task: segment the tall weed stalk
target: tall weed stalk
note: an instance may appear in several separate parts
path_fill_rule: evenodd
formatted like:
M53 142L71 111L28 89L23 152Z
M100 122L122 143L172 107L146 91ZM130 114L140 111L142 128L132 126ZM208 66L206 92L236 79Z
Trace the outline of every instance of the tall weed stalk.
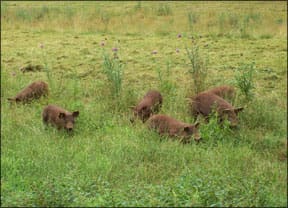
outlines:
M194 26L198 21L199 18L197 14L195 13L189 12L188 15L189 28L191 32L192 31L193 33L194 27Z
M108 80L110 85L110 89L113 96L119 97L122 88L123 72L123 65L119 60L114 57L110 57L107 53L104 53L103 58L103 72L106 76Z
M48 82L51 89L54 90L54 84L51 71L48 65L46 53L43 43L42 45L41 43L40 47L42 51L42 57L44 65L44 71L45 71Z
M166 93L170 93L174 88L175 90L175 85L172 83L171 78L171 62L168 60L166 63L166 70L163 70L163 71L158 67L157 66L157 71L159 83L159 86L160 90Z
M186 48L187 55L189 59L191 68L188 71L191 76L192 81L193 79L193 84L192 88L194 93L197 94L205 89L205 88L207 73L208 58L206 58L204 59L201 55L199 51L199 47L196 43L191 49Z
M253 77L255 70L255 64L253 61L252 63L240 65L235 76L235 81L236 85L240 90L241 93L245 96L246 100L247 101L248 101L252 100L253 96L253 92L252 91L254 88L254 84Z

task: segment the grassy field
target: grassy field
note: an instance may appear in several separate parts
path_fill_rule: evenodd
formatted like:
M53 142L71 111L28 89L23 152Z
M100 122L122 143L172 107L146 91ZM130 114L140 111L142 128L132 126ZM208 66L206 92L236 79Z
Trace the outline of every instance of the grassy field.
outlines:
M1 2L1 206L262 206L287 206L287 7L286 2L101 2ZM200 69L208 68L206 79L200 76L204 89L226 83L236 87L237 95L233 103L236 107L244 106L245 110L239 116L239 129L233 130L222 128L212 119L209 123L199 126L203 141L184 145L175 140L164 138L148 130L142 122L129 123L131 115L130 107L136 104L146 91L153 88L161 91L164 101L161 112L187 122L195 122L189 114L187 98L195 93L195 75L191 71L191 65L186 49L191 50L199 47ZM73 136L53 128L44 129L41 116L42 108L48 104L56 104L71 111L80 110ZM50 84L50 96L25 105L9 104L7 100L34 80L44 80ZM248 65L253 65L253 77L247 80L254 86L249 99L242 92L237 77L249 69ZM23 73L18 69L29 64L44 66L42 71ZM106 67L113 62L115 72L121 72L117 77Z

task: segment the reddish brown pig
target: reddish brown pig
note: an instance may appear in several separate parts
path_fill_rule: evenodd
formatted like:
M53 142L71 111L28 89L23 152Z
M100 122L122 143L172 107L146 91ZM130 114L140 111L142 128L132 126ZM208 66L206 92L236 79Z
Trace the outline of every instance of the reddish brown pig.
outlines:
M39 99L41 96L49 94L48 93L48 85L46 82L42 81L35 81L20 91L16 96L12 98L8 98L9 101L14 102L23 102L23 103L32 101L34 99Z
M182 122L175 119L169 116L160 114L159 114L151 116L147 121L148 127L148 128L156 130L160 135L167 135L171 137L173 137L180 138L180 142L187 143L191 141L191 137L195 137L194 138L195 141L199 141L201 138L199 133L198 128L199 123L198 123L194 125Z
M193 99L192 97L191 107L191 111L192 115L196 118L200 114L204 116L204 117L208 119L208 115L213 111L214 108L216 112L217 112L221 122L226 118L227 118L230 123L231 127L233 127L237 126L238 122L237 116L238 112L242 111L243 110L242 106L241 108L234 108L232 105L222 98L210 92L203 92L196 95Z
M204 91L205 92L209 92L219 96L220 97L224 99L227 99L232 100L235 96L235 91L233 87L225 85L221 86L220 86Z
M42 115L43 123L46 124L50 123L51 124L57 128L58 130L63 128L69 131L72 131L74 127L75 119L75 118L79 116L79 111L75 111L72 113L71 113L64 109L55 105L47 105L43 110Z
M134 119L138 117L139 118L144 122L153 114L156 113L158 113L162 105L163 100L162 96L159 91L153 90L149 90L143 98L138 104L138 105L132 108L133 110L134 118L131 118L130 121L134 123Z

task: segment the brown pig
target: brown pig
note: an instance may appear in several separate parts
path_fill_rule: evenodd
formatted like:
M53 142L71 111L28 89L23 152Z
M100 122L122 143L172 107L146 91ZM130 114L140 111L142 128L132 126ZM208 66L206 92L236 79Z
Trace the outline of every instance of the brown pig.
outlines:
M72 131L74 127L75 117L78 117L79 115L79 111L74 111L76 112L71 113L64 109L55 105L47 105L43 110L42 115L43 123L46 124L50 123L51 124L55 126L58 130L62 128L63 128L69 131Z
M154 90L150 90L150 92L149 90L140 102L139 102L137 106L133 107L132 106L134 117L135 118L131 118L130 120L132 123L137 116L139 118L143 121L141 122L145 122L152 114L157 113L159 112L162 105L163 100L162 96L159 91Z
M41 96L49 94L48 93L48 85L46 82L42 81L35 81L20 91L16 96L12 98L8 98L9 101L14 102L21 102L26 103L24 102L29 102L34 99L39 99Z
M191 141L191 137L195 137L194 138L195 141L199 141L201 138L199 133L198 130L199 123L194 124L194 125L182 122L175 119L169 116L161 114L157 114L152 116L147 120L148 128L153 129L154 129L161 135L167 135L171 137L176 137L180 138L180 142L187 143Z
M21 67L20 70L20 71L24 72L22 73L33 71L31 72L37 71L41 71L44 67L40 65L33 65L29 64L29 65Z
M234 108L232 105L222 98L210 92L202 92L197 95L190 100L192 100L191 105L191 112L192 114L196 119L199 114L203 115L206 119L208 119L208 115L213 111L213 109L217 112L221 123L226 117L230 123L230 126L233 127L237 126L238 122L237 116L238 112L242 111L243 110L242 106L241 108Z
M235 89L233 87L225 85L221 86L220 86L204 91L205 92L209 92L219 96L220 97L224 99L227 99L232 100L235 96Z

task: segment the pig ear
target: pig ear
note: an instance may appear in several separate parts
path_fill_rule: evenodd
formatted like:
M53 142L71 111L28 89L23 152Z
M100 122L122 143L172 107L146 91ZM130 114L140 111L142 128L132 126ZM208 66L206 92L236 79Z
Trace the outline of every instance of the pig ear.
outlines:
M79 111L75 111L72 113L73 117L78 117L79 115Z
M66 114L65 116L65 113L61 113L63 112L59 113L58 117L61 118L59 119L65 118Z
M200 124L200 122L198 121L194 124L195 128L198 128Z
M142 110L147 110L148 108L149 107L146 106L142 107L141 111Z
M223 112L225 113L233 111L230 109L224 109Z
M190 132L190 126L185 126L184 129L185 132Z
M234 111L237 115L240 111L241 112L244 108L242 107L238 107L240 108L235 108Z

